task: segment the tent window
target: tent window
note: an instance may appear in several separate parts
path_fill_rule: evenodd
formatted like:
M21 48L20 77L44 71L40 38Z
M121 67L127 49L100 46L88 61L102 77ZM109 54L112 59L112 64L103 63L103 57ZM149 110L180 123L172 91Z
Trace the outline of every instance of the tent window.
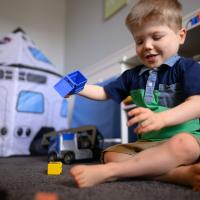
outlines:
M4 75L4 71L2 70L0 70L0 79L3 79Z
M26 76L25 72L19 72L19 80L21 81L25 81L25 74Z
M7 69L6 74L8 75L12 75L14 73L12 71L8 71Z
M43 76L29 73L27 75L27 81L32 82L43 84L45 84L47 80L46 76Z
M5 76L5 79L12 79L12 76Z
M43 113L44 111L44 98L42 94L40 93L28 91L23 91L19 93L19 95L17 103L17 111L20 112L37 113Z

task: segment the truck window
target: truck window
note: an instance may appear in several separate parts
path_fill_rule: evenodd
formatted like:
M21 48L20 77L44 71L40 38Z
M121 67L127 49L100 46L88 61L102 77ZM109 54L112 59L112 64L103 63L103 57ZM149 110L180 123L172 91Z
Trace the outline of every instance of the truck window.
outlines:
M33 92L29 91L21 91L19 94L17 104L17 111L20 112L37 113L43 113L44 111L44 98L42 94L42 93Z
M67 100L64 99L62 102L61 110L60 113L61 117L66 118L67 116Z

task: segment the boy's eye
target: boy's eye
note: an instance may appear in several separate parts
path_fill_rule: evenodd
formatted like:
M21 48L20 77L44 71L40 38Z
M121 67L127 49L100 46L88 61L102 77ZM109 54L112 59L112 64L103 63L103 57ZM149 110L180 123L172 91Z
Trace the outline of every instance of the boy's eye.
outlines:
M140 45L144 42L141 40L136 40L135 43L136 41L136 45Z
M152 37L154 41L155 39L156 41L161 39L163 36L161 35L155 35Z

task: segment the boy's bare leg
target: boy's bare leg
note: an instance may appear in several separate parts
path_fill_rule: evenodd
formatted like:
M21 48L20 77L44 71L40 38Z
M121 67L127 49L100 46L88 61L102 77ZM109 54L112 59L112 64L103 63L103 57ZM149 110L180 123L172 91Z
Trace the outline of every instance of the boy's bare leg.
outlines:
M196 190L200 191L200 163L198 163L190 165L186 166L181 166L171 170L165 174L154 178L152 179L162 181L164 182L175 183L177 184L189 186ZM121 153L113 152L107 152L106 154L105 152L105 157L104 159L105 163L112 162L121 162L134 156L135 155L130 155Z
M133 157L134 156L136 155L124 154L126 153L111 152L105 152L104 154L103 161L104 163L115 162L122 162L128 159Z
M154 178L152 179L162 181L164 182L175 183L177 184L189 186L196 190L200 191L200 163L195 163L197 164L194 164L186 166L181 166L171 170L165 174ZM104 157L104 161L105 163L114 162L121 162L134 156L135 155L123 154L125 153L110 152L106 152Z
M70 171L70 173L74 178L79 188L80 187L88 187L107 181L114 179L128 177L133 177L142 176L151 177L158 176L164 174L180 165L188 165L196 161L199 156L200 149L198 144L194 137L185 133L183 133L175 136L165 143L155 147L150 148L141 152L134 156L124 161L120 162L113 162L101 165L86 166L82 165L73 167Z

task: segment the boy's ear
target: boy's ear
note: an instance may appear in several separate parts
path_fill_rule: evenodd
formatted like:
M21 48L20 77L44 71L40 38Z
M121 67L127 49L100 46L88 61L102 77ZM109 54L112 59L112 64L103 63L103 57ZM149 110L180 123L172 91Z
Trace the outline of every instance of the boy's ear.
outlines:
M183 44L184 43L186 38L186 34L187 32L185 28L182 28L180 29L178 35L179 33L180 43L181 44Z

